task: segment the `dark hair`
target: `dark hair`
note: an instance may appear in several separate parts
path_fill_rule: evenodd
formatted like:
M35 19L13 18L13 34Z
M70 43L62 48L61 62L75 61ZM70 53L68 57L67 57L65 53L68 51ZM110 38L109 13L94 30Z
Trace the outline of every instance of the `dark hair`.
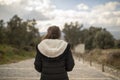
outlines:
M61 35L61 34L60 30L58 26L50 26L47 31L47 35L43 38L46 39L59 39Z

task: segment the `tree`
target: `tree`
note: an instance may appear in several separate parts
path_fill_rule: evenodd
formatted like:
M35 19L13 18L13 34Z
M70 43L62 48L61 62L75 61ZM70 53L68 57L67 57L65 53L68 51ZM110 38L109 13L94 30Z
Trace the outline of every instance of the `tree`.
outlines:
M108 31L104 28L96 27L92 26L88 29L83 29L81 32L82 35L81 38L82 43L85 43L85 48L90 50L96 48L102 48L103 49L110 48L114 47L114 40L115 40L109 31Z
M16 45L17 46L21 46L22 40L23 39L22 36L23 38L22 31L22 26L21 28L22 23L22 19L21 19L16 15L12 17L13 18L9 20L11 21L9 21L7 26L8 32L8 36L9 44Z
M85 43L85 48L90 50L96 47L93 45L95 44L94 42L94 38L97 32L101 30L103 28L100 28L92 26L88 29L83 29L81 32L82 36L81 34L81 39L82 43Z
M104 29L100 31L99 31L96 33L94 41L96 41L94 43L97 48L106 49L115 47L114 46L114 39L110 32L109 32Z
M120 40L115 40L115 46L116 48L120 48Z
M29 43L28 44L32 46L35 46L37 42L38 43L40 40L40 34L37 28L35 28L36 22L36 20L34 19L32 20L28 20L27 23L28 23L27 27L28 37Z
M81 27L82 29L83 25L78 24L78 22L74 23L71 22L70 24L66 23L65 23L64 27L63 32L65 35L64 37L66 41L70 43L73 49L74 47L75 46L79 43L80 43Z
M89 36L89 30L88 29L84 29L82 30L81 31L81 43L85 43L87 37L88 39Z
M0 20L0 43L2 44L6 42L6 34L5 25L3 24L5 24L3 20Z
M16 15L12 17L8 23L7 29L8 33L8 37L9 43L10 44L19 48L23 48L27 46L31 46L31 47L35 46L36 42L38 42L38 38L40 37L39 32L37 28L35 28L36 22L33 18L33 20L22 21L22 19Z

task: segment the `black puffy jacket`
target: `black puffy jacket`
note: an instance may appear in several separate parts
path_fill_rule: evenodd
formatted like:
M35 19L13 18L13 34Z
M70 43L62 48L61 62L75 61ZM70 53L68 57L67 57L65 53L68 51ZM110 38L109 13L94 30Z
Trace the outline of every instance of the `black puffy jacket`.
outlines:
M43 40L40 44L39 43L36 47L37 54L36 55L34 65L35 65L35 69L39 72L41 73L41 77L40 80L69 80L67 72L69 71L73 71L72 70L74 66L74 60L70 49L70 45L66 42L62 40L54 39L47 39Z

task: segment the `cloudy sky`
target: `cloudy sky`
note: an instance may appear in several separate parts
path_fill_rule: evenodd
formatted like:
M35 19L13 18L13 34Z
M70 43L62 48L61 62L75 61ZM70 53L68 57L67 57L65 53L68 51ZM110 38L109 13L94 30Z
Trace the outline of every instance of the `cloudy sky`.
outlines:
M36 27L40 29L38 30L41 32L45 32L47 28L51 25L56 25L60 26L61 31L63 28L64 23L66 22L70 23L68 22L74 21L72 22L78 21L79 23L84 25L84 28L87 28L92 25L95 26L99 27L103 27L110 31L115 35L118 37L120 37L120 0L0 0L0 19L5 19L3 20L8 21L12 16L16 14L22 18L25 19L31 19L35 18L37 20L37 24Z

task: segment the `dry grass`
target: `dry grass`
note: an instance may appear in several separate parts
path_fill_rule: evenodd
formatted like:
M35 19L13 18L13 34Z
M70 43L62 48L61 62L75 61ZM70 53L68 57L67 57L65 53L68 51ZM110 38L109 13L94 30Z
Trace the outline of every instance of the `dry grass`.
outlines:
M118 69L120 69L120 49L109 49L103 50L99 49L95 49L91 51L85 55L85 59L87 60L91 60L101 64L105 64L111 67Z

